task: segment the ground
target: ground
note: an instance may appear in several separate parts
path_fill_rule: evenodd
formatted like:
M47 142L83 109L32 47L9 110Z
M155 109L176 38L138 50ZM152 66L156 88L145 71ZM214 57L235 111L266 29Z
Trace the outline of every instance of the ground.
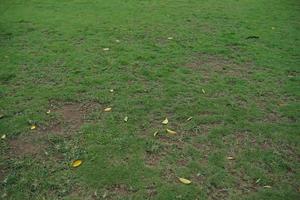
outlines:
M190 199L271 199L300 199L300 126L299 122L300 68L300 5L298 0L117 0L0 0L0 124L0 191L1 199ZM78 158L84 162L75 169L70 165ZM179 182L179 176L193 182L188 185ZM167 134L166 129L174 130L176 134ZM167 117L169 122L166 126L161 123ZM113 110L107 113L103 110L109 107Z

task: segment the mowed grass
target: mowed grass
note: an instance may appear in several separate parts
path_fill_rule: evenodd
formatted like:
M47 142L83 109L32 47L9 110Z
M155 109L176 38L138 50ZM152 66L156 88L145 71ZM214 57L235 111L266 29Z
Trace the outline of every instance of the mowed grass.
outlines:
M300 73L300 5L298 0L281 1L276 0L100 0L1 0L0 7L0 135L7 137L0 141L1 150L0 163L1 199L273 199L300 199L300 163L299 113ZM70 166L74 159L83 159L83 164L75 169ZM193 182L189 185L181 184L177 177L185 177ZM166 128L176 131L176 135L166 134ZM168 126L160 123L167 117L169 121ZM112 112L102 111L111 106ZM37 125L35 130L30 129L30 125ZM123 120L128 115L128 122ZM158 130L157 136L152 135Z

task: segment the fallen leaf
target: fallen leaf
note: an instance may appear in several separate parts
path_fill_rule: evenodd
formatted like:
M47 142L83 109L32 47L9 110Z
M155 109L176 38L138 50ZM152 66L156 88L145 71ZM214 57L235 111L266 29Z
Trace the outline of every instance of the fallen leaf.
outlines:
M191 184L192 182L190 180L183 178L179 178L180 182L184 184Z
M166 117L165 120L162 121L162 124L167 125L168 123L168 119Z
M125 123L126 122L128 121L128 117L126 116L124 119Z
M153 133L154 137L158 134L158 132L159 131L154 132L154 135Z
M269 188L269 189L273 187L269 185L262 186L265 188Z
M202 89L202 93L205 94L206 93L204 89Z
M172 40L174 38L172 37L168 37L168 40Z
M106 108L104 110L105 112L109 112L113 109L110 107Z
M167 133L172 134L173 135L177 133L177 132L174 131L169 129L166 129Z
M117 39L116 42L119 43L121 41Z
M82 160L74 160L72 163L72 167L77 168L75 167L79 167L82 163Z
M103 51L109 51L111 49L107 48L103 48Z
M33 125L29 128L32 130L36 129L36 127L37 126Z
M189 121L194 117L190 117L186 120Z
M261 179L260 178L256 180L256 183L259 183Z
M228 156L227 159L230 160L234 160L234 157Z
M110 89L110 92L113 93L114 91L114 89Z
M49 110L45 113L50 114L52 112Z
M6 135L4 133L1 137L1 139L5 139L6 137Z

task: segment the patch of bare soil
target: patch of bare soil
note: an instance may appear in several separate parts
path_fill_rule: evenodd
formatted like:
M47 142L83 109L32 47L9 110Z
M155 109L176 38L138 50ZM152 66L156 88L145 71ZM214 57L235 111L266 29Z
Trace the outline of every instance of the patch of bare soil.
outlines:
M99 104L92 102L90 103L81 104L79 103L67 103L62 105L58 105L54 107L54 113L56 113L59 117L59 119L54 122L53 122L47 127L43 128L43 132L50 134L61 135L59 136L67 135L65 136L71 135L77 131L87 120L87 118L88 114L94 110L99 108Z
M47 145L40 140L41 136L37 134L40 134L38 133L34 133L36 134L32 134L25 136L20 136L17 138L13 139L9 141L10 151L12 154L18 157L22 157L28 155L36 156L37 155L42 153Z
M181 150L184 148L185 144L186 143L181 140L182 139L175 138L175 135L173 139L172 136L162 135L160 137L159 135L159 140L164 146L164 151L168 152L168 150L172 149L170 148L175 148Z
M130 196L133 193L137 191L130 187L126 186L128 185L121 184L117 184L119 185L115 185L109 188L107 188L107 192L106 190L105 195L102 196L104 200L105 199L118 199Z
M145 156L145 158L144 159L147 166L157 166L159 163L161 159L161 155L157 154L146 153Z
M176 175L174 171L170 168L165 168L167 169L164 169L161 176L165 178L163 179L169 182L172 183L173 183L177 181Z
M49 145L47 137L50 134L61 136L69 136L76 132L82 125L85 121L87 115L94 109L99 105L92 103L85 104L71 103L67 103L52 110L58 114L60 119L54 122L52 122L50 126L46 127L38 127L38 129L27 135L23 135L9 141L10 151L11 154L18 157L29 156L27 155L35 156L37 155L41 156Z
M210 187L209 190L209 195L210 193L209 199L215 200L224 199L228 199L229 192L228 189L224 188L218 188Z
M68 105L64 105L63 107L56 111L57 113L61 115L64 123L66 123L71 126L71 128L77 129L78 128L82 125L84 120L84 116L85 114L83 110L81 110L81 106L77 104L66 104Z
M205 55L201 54L196 56L193 60L186 64L187 67L191 69L199 71L205 80L208 81L215 75L220 75L232 77L245 77L250 74L252 73L252 67L250 63L235 63L234 61L219 56L213 55Z
M3 182L6 176L6 172L3 166L0 166L0 182Z
M154 184L150 186L149 186L146 188L148 197L151 199L154 198L157 194L158 193L156 189L155 184Z

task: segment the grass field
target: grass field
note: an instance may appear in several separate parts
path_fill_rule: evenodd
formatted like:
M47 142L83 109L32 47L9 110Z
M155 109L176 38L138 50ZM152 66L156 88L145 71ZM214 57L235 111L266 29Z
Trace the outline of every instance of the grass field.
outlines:
M0 199L171 199L208 199L248 199L293 200L300 199L300 102L300 2L295 0L89 0L0 0L0 154ZM70 165L78 158L84 162L75 169ZM179 182L179 177L193 181L188 185ZM161 122L166 118L170 121L166 126ZM167 133L167 129L174 130L176 134ZM111 107L111 111L106 113L103 109Z

